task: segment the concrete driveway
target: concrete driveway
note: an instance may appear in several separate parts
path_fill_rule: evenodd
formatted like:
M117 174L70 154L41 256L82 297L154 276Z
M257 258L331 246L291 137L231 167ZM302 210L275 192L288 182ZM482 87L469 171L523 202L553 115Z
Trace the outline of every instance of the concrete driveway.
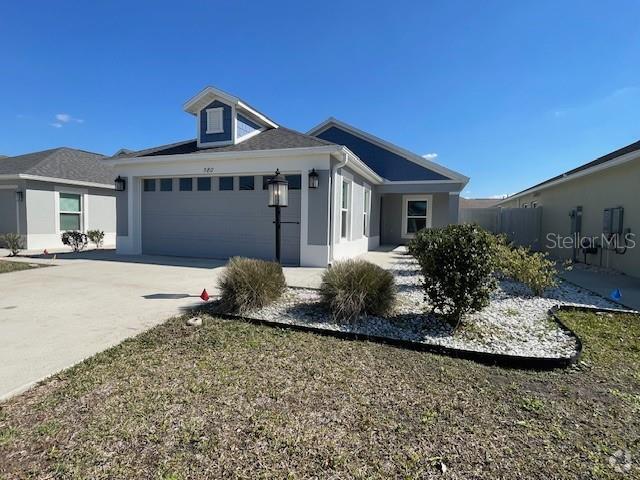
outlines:
M216 294L217 278L223 270L224 261L215 260L174 259L166 257L137 257L134 263L131 258L119 257L112 252L88 252L78 255L59 255L57 260L28 259L32 262L56 264L50 267L0 274L0 399L19 393L43 378L72 365L155 325L193 305L200 303L199 295L204 287L211 294Z

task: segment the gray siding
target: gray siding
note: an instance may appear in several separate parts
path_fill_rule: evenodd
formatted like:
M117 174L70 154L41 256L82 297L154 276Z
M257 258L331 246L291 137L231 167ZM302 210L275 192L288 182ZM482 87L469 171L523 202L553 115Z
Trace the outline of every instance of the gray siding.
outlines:
M377 187L374 188L371 194L371 212L370 227L369 233L370 237L375 237L380 235L380 222L381 196Z
M128 191L123 192L116 192L116 236L128 236ZM129 185L127 185L127 189L132 187Z
M172 192L142 192L142 243L143 253L150 254L218 258L227 258L231 256L244 256L272 260L275 256L275 244L274 209L267 206L268 192L262 189L262 176L255 176L255 191L239 191L237 178L234 191L218 191L218 181L213 181L212 192L179 192L177 178ZM282 262L288 264L299 264L300 252L300 226L296 224L283 224L282 229ZM282 209L282 220L300 222L300 191L290 191L289 207Z
M329 225L328 219L329 213L329 203L330 173L328 170L316 171L319 175L319 185L317 189L308 189L308 209L309 213L308 230L308 244L313 245L328 245L329 235L328 229Z
M0 189L0 235L7 233L16 233L17 231L16 196L16 190L12 189Z

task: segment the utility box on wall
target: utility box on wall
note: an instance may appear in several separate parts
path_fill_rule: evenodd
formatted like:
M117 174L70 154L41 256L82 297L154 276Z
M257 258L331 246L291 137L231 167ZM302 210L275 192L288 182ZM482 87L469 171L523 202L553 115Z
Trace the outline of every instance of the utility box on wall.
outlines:
M624 216L624 207L616 207L614 208L609 208L604 210L603 219L603 234L608 235L622 235L623 231L624 223L623 224Z

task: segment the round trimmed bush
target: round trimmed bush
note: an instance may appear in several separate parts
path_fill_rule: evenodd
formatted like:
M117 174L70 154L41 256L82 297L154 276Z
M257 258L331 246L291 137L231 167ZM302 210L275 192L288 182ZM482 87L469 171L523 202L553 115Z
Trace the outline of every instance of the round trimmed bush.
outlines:
M222 305L225 310L235 313L244 313L267 306L280 298L286 289L286 283L282 267L279 263L241 257L233 257L229 261L219 283L222 294L221 299Z
M336 263L323 274L320 295L324 304L328 306L334 317L343 320L352 321L362 314L385 316L392 312L396 296L396 290L394 278L392 273L372 263L362 260L347 260Z
M465 313L477 311L488 305L491 292L496 288L496 281L493 274L495 267L495 237L477 225L450 225L443 228L426 229L419 232L409 245L409 253L417 259L424 277L424 288L427 300L446 317L449 322L456 327Z

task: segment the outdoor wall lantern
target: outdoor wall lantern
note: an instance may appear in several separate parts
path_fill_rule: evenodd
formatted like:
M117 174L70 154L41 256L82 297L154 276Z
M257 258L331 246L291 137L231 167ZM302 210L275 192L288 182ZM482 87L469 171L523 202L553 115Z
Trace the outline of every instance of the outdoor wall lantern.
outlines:
M16 191L16 198L17 202L22 202L24 199L24 192L22 191Z
M276 255L276 259L280 264L281 258L281 207L288 207L288 183L285 177L280 173L278 168L275 173L275 176L268 181L268 193L269 197L268 202L269 207L275 207L275 231L276 237L275 241Z
M314 189L318 188L319 184L319 174L315 171L315 167L309 174L309 188Z
M120 176L118 176L115 180L115 190L120 192L125 191L126 185L126 180Z

